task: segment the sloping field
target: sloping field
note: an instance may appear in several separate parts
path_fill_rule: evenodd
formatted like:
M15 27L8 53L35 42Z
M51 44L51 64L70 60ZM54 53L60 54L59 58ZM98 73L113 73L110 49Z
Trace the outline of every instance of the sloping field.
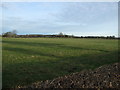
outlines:
M118 62L118 40L98 39L84 39L64 38L3 38L2 45L2 58L3 68L2 66L3 72L3 87L13 87L19 85L24 85L31 84L31 83L43 80L48 80L61 76L76 72L80 72L82 70L89 69L93 69L103 65Z

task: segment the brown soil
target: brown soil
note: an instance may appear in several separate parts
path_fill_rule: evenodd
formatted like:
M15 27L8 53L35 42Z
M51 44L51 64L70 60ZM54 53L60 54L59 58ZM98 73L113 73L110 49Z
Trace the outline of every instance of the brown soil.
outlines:
M116 64L106 65L102 66L94 70L88 70L80 72L75 73L61 77L56 78L52 80L41 81L39 82L34 83L31 85L25 86L21 88L115 88L119 89L120 87L120 72L119 74L120 67L120 63L114 63Z

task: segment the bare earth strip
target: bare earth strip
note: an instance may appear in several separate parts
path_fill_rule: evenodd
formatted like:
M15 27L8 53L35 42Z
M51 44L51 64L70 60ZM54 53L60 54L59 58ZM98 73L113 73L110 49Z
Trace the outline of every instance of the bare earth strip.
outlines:
M105 65L98 68L94 70L86 70L79 72L68 75L63 77L59 77L52 80L41 81L39 82L34 83L31 85L20 87L18 88L114 88L119 89L120 87L120 72L119 74L120 68L120 63L116 63L109 65Z

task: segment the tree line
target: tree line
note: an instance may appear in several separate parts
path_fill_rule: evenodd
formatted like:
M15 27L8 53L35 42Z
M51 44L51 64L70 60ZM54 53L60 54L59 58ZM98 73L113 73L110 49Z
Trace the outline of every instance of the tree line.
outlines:
M53 35L49 35L35 34L31 34L27 35L29 34L23 35L17 35L17 31L15 30L8 32L2 34L2 37L8 37L21 38L35 38L42 37L55 38L98 38L111 39L117 39L117 37L113 36L78 36L70 35L66 35L61 32L59 34Z

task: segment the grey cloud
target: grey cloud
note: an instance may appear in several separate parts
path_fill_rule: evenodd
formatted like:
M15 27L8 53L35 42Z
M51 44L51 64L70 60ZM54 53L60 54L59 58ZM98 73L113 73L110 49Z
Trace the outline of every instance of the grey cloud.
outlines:
M70 23L63 24L65 23L62 24L57 22L52 21L54 22L50 21L48 21L44 19L40 19L32 21L23 19L24 18L14 17L8 17L10 18L6 18L4 21L3 26L4 31L6 31L6 29L10 31L10 30L15 29L19 31L17 32L22 32L26 33L30 32L35 33L51 33L49 32L54 33L58 32L62 31L62 32L71 30L71 26L73 28L79 26L79 23L77 26L76 24L74 25L75 24L71 25Z
M67 3L66 6L59 16L59 21L64 22L78 22L87 23L85 24L89 23L90 25L91 21L93 21L91 22L95 21L94 23L106 21L111 19L107 16L111 16L112 18L116 18L113 16L115 16L114 12L112 12L110 11L114 11L117 12L117 4L111 3L104 3L106 2L100 3L95 3L91 2L93 3L88 2L90 3L86 2L88 3L84 2L81 2L77 3ZM110 14L112 15L108 15L110 12L112 13ZM97 19L100 18L102 19Z

